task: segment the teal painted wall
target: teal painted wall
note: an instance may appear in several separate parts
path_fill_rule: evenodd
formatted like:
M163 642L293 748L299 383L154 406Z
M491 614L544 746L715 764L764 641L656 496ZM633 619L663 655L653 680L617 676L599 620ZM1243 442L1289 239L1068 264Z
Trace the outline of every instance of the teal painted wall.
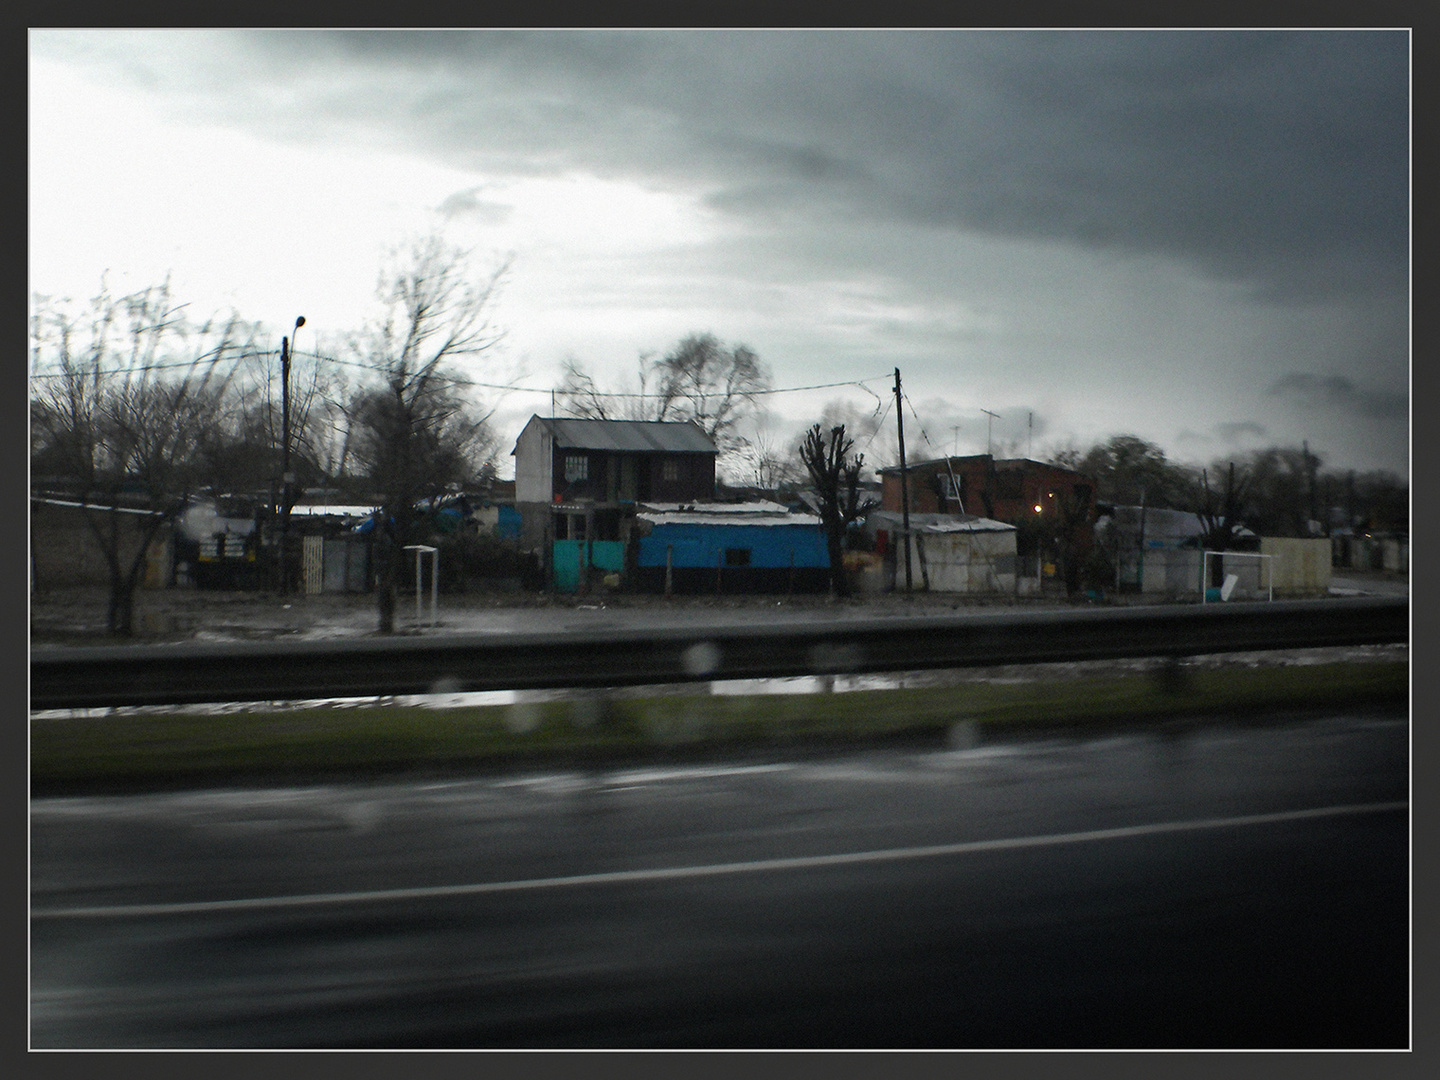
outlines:
M621 572L624 568L624 543L619 541L556 540L553 546L553 561L556 591L571 593L578 592L582 578L582 561L592 567L608 572Z

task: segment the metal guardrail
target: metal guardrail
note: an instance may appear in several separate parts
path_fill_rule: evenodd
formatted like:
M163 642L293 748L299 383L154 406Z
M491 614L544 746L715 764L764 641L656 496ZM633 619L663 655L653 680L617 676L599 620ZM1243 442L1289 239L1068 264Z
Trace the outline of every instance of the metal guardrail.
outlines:
M297 700L504 689L596 688L713 680L916 670L1407 642L1409 638L1409 603L1407 598L1358 598L1264 603L854 619L815 625L791 623L731 627L571 632L559 635L447 636L326 641L41 648L31 651L30 704L32 710L262 700Z

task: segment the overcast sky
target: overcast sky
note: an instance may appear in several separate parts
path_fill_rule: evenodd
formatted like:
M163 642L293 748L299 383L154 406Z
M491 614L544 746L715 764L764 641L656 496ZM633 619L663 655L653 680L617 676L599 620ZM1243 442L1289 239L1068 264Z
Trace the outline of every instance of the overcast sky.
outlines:
M1259 446L1309 443L1327 467L1409 471L1409 36L1402 32L1047 32L897 31L607 32L69 31L30 32L29 168L30 286L35 293L89 297L107 270L118 288L172 279L193 310L232 308L283 333L303 313L300 349L332 349L371 312L382 252L407 236L441 226L486 269L514 256L495 314L508 336L475 378L527 387L500 400L507 450L530 412L546 412L564 360L573 357L609 385L632 378L640 353L662 353L694 330L753 347L782 388L851 381L864 384L768 397L768 436L780 442L839 399L873 414L902 370L908 456L1049 449L1125 432L1158 442L1172 458L1202 464ZM893 458L893 404L871 460Z

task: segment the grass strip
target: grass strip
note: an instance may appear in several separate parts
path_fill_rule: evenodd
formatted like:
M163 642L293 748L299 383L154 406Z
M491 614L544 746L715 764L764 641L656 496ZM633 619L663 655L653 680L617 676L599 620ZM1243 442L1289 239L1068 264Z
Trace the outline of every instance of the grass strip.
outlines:
M33 793L170 786L179 783L222 784L229 780L437 771L563 759L661 755L682 751L942 735L956 722L973 721L988 737L1029 727L1064 728L1206 716L1231 717L1262 712L1408 700L1408 662L1340 663L1249 668L1182 669L1171 679L1148 675L1064 678L1015 684L977 682L948 686L820 694L611 696L602 693L571 700L448 709L388 705L201 713L126 714L32 720L30 746Z

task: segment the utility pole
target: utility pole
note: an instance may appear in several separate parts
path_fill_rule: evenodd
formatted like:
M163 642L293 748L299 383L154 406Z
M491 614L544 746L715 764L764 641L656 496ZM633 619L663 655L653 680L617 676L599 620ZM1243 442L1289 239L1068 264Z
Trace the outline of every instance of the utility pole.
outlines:
M907 595L912 589L912 569L910 545L910 530L908 485L903 428L903 414L900 369L895 367L895 389L897 412L897 427L902 498L902 526L905 560L905 578Z
M1311 456L1308 447L1308 440L1304 440L1302 444L1307 483L1307 518L1305 533L1307 537L1311 536L1311 523L1316 521L1317 517L1316 496L1316 459ZM1329 531L1327 526L1325 530L1327 536Z
M280 590L283 594L289 592L289 527L292 502L292 486L294 478L290 468L291 439L290 434L289 378L291 354L290 348L291 338L282 337L281 357L282 379L282 456L281 520L280 539ZM305 318L301 315L295 322L293 334L305 323Z

